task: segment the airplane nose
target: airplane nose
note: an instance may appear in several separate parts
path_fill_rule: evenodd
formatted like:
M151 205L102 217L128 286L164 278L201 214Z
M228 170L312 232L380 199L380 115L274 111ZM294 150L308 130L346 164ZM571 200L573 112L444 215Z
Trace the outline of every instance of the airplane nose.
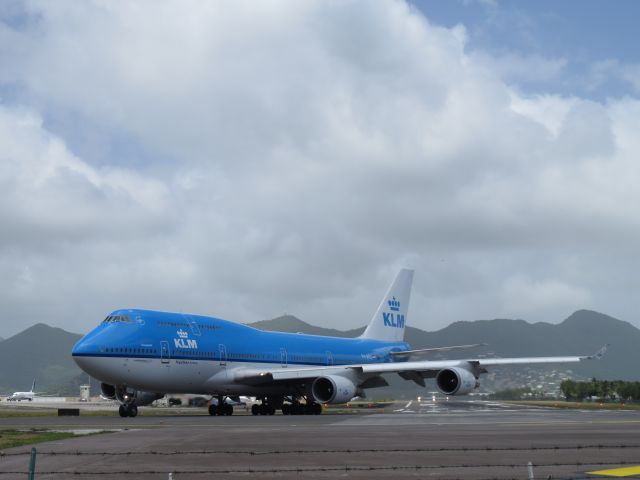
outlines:
M92 338L83 337L76 343L72 349L72 358L78 366L80 368L95 378L102 378L104 371L104 366L101 361L98 348Z
M81 369L86 370L87 362L89 359L87 356L89 353L86 342L85 342L81 338L74 346L71 353L72 357L75 362Z
M79 340L76 343L73 347L71 353L74 357L89 353L87 342L84 341L84 337Z
M100 350L100 345L104 342L100 340L104 337L104 333L100 328L96 328L79 339L72 348L71 353L74 358L98 354Z
M74 353L72 358L78 366L79 367L85 372L88 366L89 360L89 357L79 356Z

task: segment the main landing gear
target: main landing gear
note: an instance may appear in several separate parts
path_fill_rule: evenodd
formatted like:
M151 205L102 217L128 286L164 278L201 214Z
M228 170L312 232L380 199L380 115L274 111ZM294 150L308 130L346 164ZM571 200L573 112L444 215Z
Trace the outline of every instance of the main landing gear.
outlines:
M307 403L303 404L296 402L292 403L284 403L282 407L282 411L283 415L318 415L322 413L322 408L321 404L314 402Z
M227 404L224 400L224 396L219 395L217 399L217 405L213 404L209 404L208 410L209 414L213 416L229 416L233 414L233 405Z
M318 415L322 413L322 406L318 403L313 401L308 398L305 398L305 403L300 403L299 397L294 396L279 399L268 397L261 398L261 404L256 404L252 405L251 411L253 415L274 415L277 409L281 409L283 415Z
M136 405L120 405L119 410L119 415L124 418L127 417L136 417L138 413L138 409Z
M258 404L253 404L251 409L252 415L274 415L276 410L275 406L271 404L262 402L264 403Z

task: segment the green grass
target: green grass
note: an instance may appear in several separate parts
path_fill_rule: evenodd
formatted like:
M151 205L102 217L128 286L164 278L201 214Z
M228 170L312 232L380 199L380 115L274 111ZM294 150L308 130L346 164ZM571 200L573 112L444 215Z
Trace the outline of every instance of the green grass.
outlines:
M42 417L57 416L57 411L41 410L43 411L0 411L0 418L23 417Z
M57 416L58 412L57 408L16 408L0 406L0 418L27 417L48 417ZM140 415L149 416L184 415L204 415L208 416L208 412L206 408L180 408L176 409L164 408L140 408ZM92 410L93 409L80 409L80 416L87 417L91 417L118 416L118 406L108 408ZM244 409L236 409L233 414L242 414Z
M75 437L76 435L70 432L55 432L35 430L24 431L16 430L0 430L0 450L27 445L31 445L39 443L64 439Z

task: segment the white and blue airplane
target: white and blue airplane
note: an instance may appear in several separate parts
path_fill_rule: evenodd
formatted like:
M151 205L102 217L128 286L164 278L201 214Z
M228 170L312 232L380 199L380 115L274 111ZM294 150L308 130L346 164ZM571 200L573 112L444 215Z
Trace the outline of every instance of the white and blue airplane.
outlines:
M212 317L133 309L115 310L102 323L76 343L72 351L75 362L86 372L101 382L102 395L120 402L119 414L124 417L136 417L139 406L149 404L169 392L213 395L216 400L209 408L210 415L232 415L233 405L225 399L243 395L256 397L262 402L251 407L253 414L272 415L278 408L284 414L320 414L321 404L344 403L357 396L364 396L364 389L388 385L382 374L395 373L424 387L426 378L435 378L436 387L445 395L461 395L469 393L479 386L478 378L488 367L503 365L578 362L603 356L604 349L594 355L520 358L485 358L429 361L423 358L430 353L476 346L470 345L413 350L403 341L413 274L412 270L402 269L395 278L363 334L356 338L342 338L300 334L262 331L246 325Z
M23 400L32 401L39 393L34 392L36 380L35 381L35 377L32 384L31 390L27 392L15 392L6 399L8 401L17 401L19 402Z

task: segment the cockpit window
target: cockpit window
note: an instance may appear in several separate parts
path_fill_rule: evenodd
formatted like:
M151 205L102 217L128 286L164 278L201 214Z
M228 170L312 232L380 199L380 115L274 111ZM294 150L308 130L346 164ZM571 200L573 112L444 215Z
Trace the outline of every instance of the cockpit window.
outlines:
M114 316L108 316L104 319L102 323L131 323L131 322L130 318L126 315L118 315Z

